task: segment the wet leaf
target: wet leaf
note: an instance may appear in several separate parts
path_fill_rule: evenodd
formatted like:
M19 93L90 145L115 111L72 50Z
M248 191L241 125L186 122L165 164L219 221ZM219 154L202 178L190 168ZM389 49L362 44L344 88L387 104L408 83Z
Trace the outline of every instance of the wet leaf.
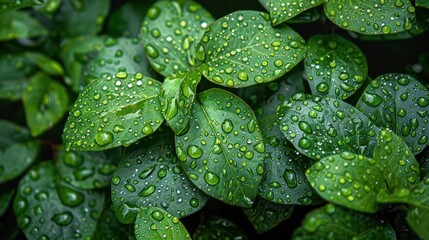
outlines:
M60 63L59 63L53 59L41 53L35 52L25 52L25 57L36 65L45 73L50 75L59 76L63 75L64 71Z
M429 1L427 0L416 0L415 3L416 6L418 7L422 7L429 8Z
M313 8L322 4L326 2L325 0L314 0L310 1L306 0L270 0L268 6L269 4L269 9L271 21L272 25L277 25L286 21L309 9Z
M195 60L194 45L199 40L210 23L214 20L210 13L198 3L193 1L158 1L149 8L142 24L141 32L142 42L149 60L154 70L165 76L180 71L186 71L190 68L195 65Z
M410 207L410 208L407 215L407 221L412 230L422 239L428 239L429 233L429 223L427 220L429 217L429 209L425 208L415 207Z
M82 239L91 238L94 232L98 218L101 212L104 200L104 196L102 193L79 190L60 182L55 182L55 167L53 161L47 161L33 167L29 171L21 180L18 187L18 191L14 201L14 211L17 217L18 226L24 233L28 239Z
M325 3L324 6L325 15L335 24L344 29L362 34L374 35L391 34L406 31L412 28L412 19L415 18L415 9L410 0L385 0L381 1L377 0L358 0L354 1L340 0L330 0Z
M9 207L11 201L15 195L15 189L10 189L6 190L2 190L2 191L0 194L0 217L2 217Z
M40 5L44 4L44 0L18 0L20 1L12 0L2 0L0 3L0 14L11 11L16 10L27 7Z
M56 161L57 165L56 166L59 173L63 181L69 183L69 184L81 189L95 189L104 188L110 186L112 177L121 157L121 149L117 148L107 151L94 152L64 151L63 149L59 149Z
M7 12L9 13L0 14L0 41L23 38L30 38L42 36L46 35L48 32L42 24L37 20L30 15L29 12L19 11Z
M248 219L252 224L257 233L260 234L270 231L272 229L282 222L290 218L291 217L295 206L293 205L287 205L275 203L265 200L261 198L257 198L254 205L250 208L244 208L243 210Z
M201 40L196 46L196 53L197 65L203 64L204 68L203 75L213 82L220 85L237 88L246 87L260 83L272 81L280 77L293 68L304 58L306 48L304 39L296 32L291 28L285 25L279 27L273 28L270 23L268 14L262 12L252 11L237 11L221 18L212 23L204 34Z
M242 230L235 224L229 220L222 218L214 216L205 215L197 227L193 235L193 239L201 240L220 239L234 239L247 240L249 239L245 232Z
M191 112L191 117L188 130L182 135L176 137L176 152L186 173L193 183L207 194L226 203L238 206L250 207L257 193L263 172L263 159L265 151L265 146L254 113L248 105L230 92L213 88L197 95L199 101L195 102Z
M39 72L33 76L30 80L26 90L23 95L23 101L27 124L29 126L32 136L37 136L51 128L60 121L67 111L69 106L69 97L66 88L61 84L43 73Z
M339 35L333 34L329 35L313 35L308 41L307 55L304 61L305 70L312 94L333 97L331 98L345 99L354 94L359 87L361 87L367 77L368 69L366 58L358 46Z
M113 205L116 215L121 222L126 223L132 222L137 214L137 210L141 207L155 206L161 208L176 217L184 217L198 211L206 204L208 197L201 191L195 187L185 174L180 164L174 151L174 138L172 134L164 135L157 134L155 139L144 140L141 145L137 145L132 149L127 150L112 178L112 199Z
M170 127L176 134L180 134L188 125L190 118L191 111L196 95L197 86L201 79L201 73L196 70L192 70L186 73L178 73L167 76L163 83L159 97L162 109L162 113L167 122Z
M5 120L0 120L0 183L2 183L13 179L23 173L34 161L39 151L39 143L31 138L28 130L13 123Z
M135 235L137 240L143 240L174 239L189 240L191 239L190 235L184 226L179 219L161 208L151 206L146 208L139 208L136 220L135 227Z
M367 156L371 156L376 143L376 134L380 131L365 115L351 105L343 101L326 97L301 94L295 95L281 104L277 109L277 114L280 119L280 127L283 133L290 142L303 154L313 159L319 159L323 157L340 153L344 151L348 151Z
M361 111L371 119L377 126L391 129L393 131L405 141L410 148L413 154L419 153L428 145L429 133L427 126L429 119L429 92L427 88L417 80L409 75L396 73L382 75L373 80L367 87L361 96L356 106Z
M371 215L364 214L334 205L335 204L328 204L323 207L312 211L306 215L302 223L302 226L296 229L293 234L293 240L307 240L316 239L327 240L329 239L344 240L354 239L359 240L370 239L389 240L396 239L395 232L389 222L383 219L378 219Z
M94 234L94 240L104 240L108 237L109 240L132 240L136 239L134 235L134 226L130 224L124 224L120 223L112 209L111 206L104 208L97 223L97 227Z
M103 150L121 146L127 146L140 139L153 133L162 124L163 120L158 99L161 83L150 78L144 76L140 73L133 74L129 74L125 72L119 72L112 76L111 75L92 81L78 97L71 110L64 129L63 138L66 150L95 151Z

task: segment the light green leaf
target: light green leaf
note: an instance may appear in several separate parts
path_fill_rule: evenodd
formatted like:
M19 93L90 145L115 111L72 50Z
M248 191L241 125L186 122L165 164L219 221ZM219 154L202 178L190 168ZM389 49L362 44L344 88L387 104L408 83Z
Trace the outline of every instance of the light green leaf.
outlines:
M195 65L194 47L195 43L199 40L210 23L214 20L210 13L198 3L193 1L158 1L150 7L143 22L141 30L141 39L150 63L155 70L164 76L180 71L186 71L190 68Z
M285 25L274 28L271 26L268 14L262 12L252 11L237 11L221 18L211 24L196 47L197 65L203 64L204 68L203 75L213 82L220 85L237 88L250 86L260 83L272 81L280 77L293 68L304 58L306 48L304 39L291 28Z
M308 40L307 49L307 55L304 61L305 70L311 91L315 95L321 95L341 99L346 99L356 92L357 89L360 88L367 76L368 70L367 62L365 56L359 48L353 43L339 35L333 34L329 35L314 35Z
M255 116L251 108L239 98L229 92L218 89L211 89L197 95L199 101L195 102L191 112L191 117L188 130L182 135L176 137L176 152L186 173L193 183L207 194L226 203L238 206L250 207L257 194L263 171L263 162L265 147Z
M56 76L60 76L64 74L64 71L60 63L41 53L33 52L25 52L25 57L36 65L44 72L47 74Z
M290 142L302 153L313 159L319 159L331 155L338 154L344 151L352 152L366 156L371 156L376 143L376 134L380 131L365 115L351 105L343 101L326 97L307 95L299 93L287 100L277 108L277 114L280 119L280 127L283 133Z
M422 7L429 8L429 0L416 0L415 3L416 6L418 7Z
M185 174L180 164L174 151L174 136L171 134L164 135L156 134L154 138L144 139L142 143L130 149L128 148L112 178L112 199L113 205L116 215L121 222L126 223L132 222L135 218L137 211L140 207L154 206L159 207L175 216L181 218L196 212L202 208L208 200L208 196L195 187Z
M44 4L44 0L18 0L20 1L12 0L2 0L0 3L0 14L11 11L16 10L27 7L40 5Z
M335 24L344 29L362 34L374 35L391 34L409 30L412 28L412 19L415 18L415 9L410 0L405 0L401 1L395 0L356 0L352 1L346 0L328 0L324 5L325 16Z
M13 12L9 12L4 14L0 14L0 41L4 41L14 39L25 38L29 38L42 36L47 34L49 32L42 25L41 23L30 15L29 12L19 11L15 11Z
M405 141L410 148L413 154L418 154L428 145L429 133L429 129L427 129L427 123L429 120L429 90L417 80L409 75L396 73L382 75L373 80L367 87L361 96L356 106L361 111L371 119L377 126L391 129L393 131Z
M23 95L23 101L27 124L29 126L32 136L37 136L49 129L53 127L56 123L60 121L67 111L69 106L69 98L68 93L64 86L48 76L46 74L39 72L31 78L26 90Z
M245 232L242 230L235 224L229 220L215 216L207 215L202 218L193 235L193 239L205 240L209 240L214 238L217 239L234 239L247 240L249 239Z
M137 240L147 240L170 239L191 240L190 235L183 224L182 224L178 218L172 215L166 211L160 208L151 206L146 208L139 208L135 224L135 235Z
M429 223L427 220L429 217L429 209L425 208L414 207L410 207L410 208L407 215L407 221L412 230L423 240L428 240L429 238Z
M160 94L159 96L162 109L162 113L167 122L170 127L176 134L180 134L188 125L190 118L191 111L196 95L197 86L201 79L201 73L196 70L191 70L191 71L184 73L171 74L167 76L162 85Z
M127 146L140 139L151 134L162 124L163 120L158 99L161 83L148 77L144 77L141 73L131 74L124 72L119 72L114 75L105 77L92 81L78 97L71 110L64 129L63 138L66 150L95 151L108 149L120 146Z
M326 2L326 0L314 0L310 1L306 0L269 0L269 9L271 21L272 25L277 25L282 23L296 16L302 12L320 5Z
M28 173L21 180L18 187L17 195L14 201L14 211L17 217L18 226L24 233L27 239L84 239L91 238L95 230L99 214L101 213L104 201L104 195L98 192L86 191L76 189L69 186L64 183L55 181L55 167L53 161L46 161L30 169Z

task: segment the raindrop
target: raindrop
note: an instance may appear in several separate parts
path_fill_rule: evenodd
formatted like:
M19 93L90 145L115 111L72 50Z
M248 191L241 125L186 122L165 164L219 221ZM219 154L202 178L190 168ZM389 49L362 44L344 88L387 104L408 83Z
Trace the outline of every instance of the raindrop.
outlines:
M149 186L143 189L138 195L142 197L146 197L150 195L155 192L156 188L156 186L154 185L149 185Z
M58 213L54 215L51 219L53 221L58 225L61 226L65 226L69 225L72 221L73 220L73 216L71 212L67 211L59 213Z
M297 180L295 171L291 169L286 169L284 172L283 177L286 182L287 186L290 188L295 188L297 185Z
M362 101L369 106L374 107L375 107L381 104L383 100L382 99L379 95L367 93L364 93L362 96Z
M73 207L77 206L83 203L84 199L84 198L83 194L73 189L66 186L59 186L57 189L60 199L63 204L68 206Z
M199 147L195 145L190 145L187 150L187 152L192 158L197 159L201 157L203 153L203 150Z
M220 180L219 176L214 173L210 171L206 171L206 173L204 175L204 179L206 182L208 184L213 186L218 184Z
M113 139L113 134L109 132L104 131L100 131L102 132L97 133L95 137L95 140L98 145L103 146L104 146L113 142L114 138Z
M225 119L222 124L221 126L222 130L226 133L230 133L233 129L234 127L232 121L228 119Z

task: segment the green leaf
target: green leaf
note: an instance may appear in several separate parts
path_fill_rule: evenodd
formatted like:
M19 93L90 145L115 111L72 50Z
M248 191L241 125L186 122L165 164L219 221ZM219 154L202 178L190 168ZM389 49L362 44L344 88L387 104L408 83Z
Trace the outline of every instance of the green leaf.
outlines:
M18 1L14 0L2 0L0 3L0 14L4 15L3 13L16 10L27 7L40 5L44 4L44 0L22 0Z
M368 72L368 66L365 56L359 48L353 43L339 35L334 34L328 35L322 35L314 35L308 40L307 49L307 55L304 61L305 65L305 69L311 90L314 95L328 96L334 98L345 99L351 96L363 84Z
M104 188L110 186L112 177L121 157L121 153L119 148L116 148L109 151L95 152L87 152L71 151L67 152L62 149L59 149L57 159L57 169L64 181L80 189L93 189Z
M64 86L48 76L46 74L39 72L31 78L26 90L23 95L23 101L27 124L29 126L32 136L38 136L55 125L59 121L60 121L67 111L69 106L69 98L68 93Z
M167 76L163 83L159 97L162 109L161 110L163 115L171 129L177 134L180 134L188 125L190 118L191 111L196 95L197 86L201 79L201 73L196 70L192 70L186 73L178 73Z
M301 154L288 144L287 140L279 128L276 115L270 115L260 120L259 122L264 141L266 146L266 150L264 160L264 173L261 184L259 186L259 195L267 200L278 203L287 204L307 205L320 202L318 196L313 190L304 174L305 170L311 166L311 160Z
M352 1L346 0L329 0L324 5L325 14L328 18L331 21L338 26L347 30L357 32L361 34L374 35L391 34L409 30L412 28L412 19L415 18L415 9L410 0L399 1L395 0L385 0L381 1L377 0L356 0Z
M95 229L94 238L96 240L104 240L107 238L110 240L132 240L136 239L134 233L134 226L130 224L123 224L119 222L115 215L110 205L110 207L105 208L102 212L98 221L96 231Z
M304 58L306 48L304 39L290 27L283 25L279 27L273 28L270 23L268 14L262 12L252 11L237 11L221 18L211 24L196 47L197 65L203 64L204 68L203 75L213 82L220 85L237 88L250 86L260 83L273 81L292 69Z
M43 5L39 5L32 7L34 8L38 11L43 13L45 15L50 17L51 16L55 13L60 6L62 1L63 0L45 0L45 2Z
M306 0L269 0L269 9L271 21L272 25L277 25L286 21L309 9L313 8L322 4L326 2L326 0L314 0L310 1Z
M61 64L45 55L41 53L33 52L25 52L25 57L36 65L44 72L47 74L56 76L60 76L64 74L64 71L61 65Z
M198 3L193 1L165 1L158 1L150 7L143 22L141 30L141 35L142 43L146 51L149 61L154 69L162 75L166 76L178 71L186 71L190 68L195 65L194 47L195 43L199 40L210 23L214 20L210 13Z
M151 70L144 50L137 38L117 38L106 37L103 42L104 43L98 52L85 66L85 71L84 73L86 82L90 82L95 79L107 75L113 75L121 71L129 73L134 73L138 72L148 77L155 77L153 70Z
M383 240L395 240L396 238L395 231L389 223L389 222L383 219L378 219L371 215L368 215L353 211L332 204L328 204L323 207L312 211L306 215L302 223L302 226L296 229L293 234L293 240L310 240L315 239L326 240L330 239L341 240L357 239L356 240L374 239Z
M361 111L371 119L377 126L389 128L402 138L411 149L413 154L419 153L428 145L429 131L427 128L427 123L429 120L429 92L427 88L417 80L409 75L397 73L391 73L382 75L373 80L367 87L361 96L356 106Z
M422 7L429 8L429 0L416 0L415 3L416 6L418 7Z
M95 151L108 149L120 146L127 146L140 139L151 134L162 124L163 120L158 99L161 83L148 77L144 77L141 73L131 74L124 72L119 72L114 75L105 77L92 81L78 97L68 117L63 134L63 138L66 150Z
M177 217L172 215L166 211L160 208L151 206L146 208L140 208L137 215L135 226L135 235L137 240L147 240L170 239L181 239L179 240L191 239L190 235L184 226Z
M6 191L2 189L2 191L0 194L0 217L2 217L9 207L9 205L11 202L11 201L15 195L15 189L11 189L7 190Z
M375 213L382 207L376 202L377 193L381 190L387 187L384 181L383 172L379 167L376 160L350 152L342 152L341 154L333 155L323 158L311 166L306 172L306 176L311 184L321 197L330 202L358 211L370 213Z
M427 220L429 217L429 209L425 208L414 207L410 207L409 211L407 215L407 221L411 228L421 239L425 240L429 239L429 223Z
M34 161L39 151L39 143L31 139L30 135L27 129L21 127L11 122L0 120L0 183L2 183L13 179L23 173Z
M9 12L4 14L0 14L0 41L4 41L13 39L26 38L30 38L42 36L46 35L48 33L46 29L42 26L40 22L31 16L28 12L20 11L13 12Z
M53 161L46 161L30 169L28 173L21 180L18 187L18 191L14 201L14 211L17 217L18 225L28 239L38 239L42 238L51 239L86 239L92 237L95 229L98 217L101 212L104 201L104 196L102 193L79 190L60 182L55 182L55 167Z
M269 231L285 220L289 219L292 215L295 205L287 205L275 203L265 200L261 198L257 198L254 205L250 208L244 208L243 210L248 219L258 234L261 234Z
M174 151L174 138L172 134L164 135L158 135L147 140L144 140L142 144L127 150L112 178L112 199L113 205L116 215L121 222L125 223L129 223L133 221L140 207L154 206L159 207L177 217L184 217L200 210L206 203L208 198L203 192L196 188L186 176Z
M265 147L255 116L251 108L239 98L229 92L218 89L211 89L197 95L199 101L195 102L191 112L191 117L188 130L182 135L176 137L176 152L186 173L193 183L207 194L229 204L245 207L250 207L257 194L263 171L263 162Z
M348 151L367 156L371 156L376 143L376 134L380 131L365 115L351 105L340 100L318 96L301 94L297 94L287 100L277 108L277 114L280 119L280 127L283 133L286 137L300 152L313 159L319 159L323 157L340 153L344 151Z
M249 239L245 232L242 230L235 224L229 220L222 218L214 216L209 215L205 215L202 219L200 223L197 227L193 235L193 239L203 240L220 239L234 239L247 240Z

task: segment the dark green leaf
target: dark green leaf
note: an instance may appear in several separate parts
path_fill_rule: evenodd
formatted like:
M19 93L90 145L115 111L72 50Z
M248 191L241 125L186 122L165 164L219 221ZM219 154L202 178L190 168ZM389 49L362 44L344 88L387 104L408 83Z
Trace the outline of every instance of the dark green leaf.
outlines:
M12 52L2 51L0 54L0 69L1 73L0 77L1 81L5 81L5 86L7 81L12 81L15 79L20 79L25 78L33 74L37 69L35 64L26 57L26 53L22 52ZM2 98L4 94L0 94L0 98Z
M422 7L429 8L429 0L416 0L415 3L416 6L418 7Z
M50 16L55 13L56 10L60 7L61 3L62 0L45 0L45 2L43 5L39 5L32 7L34 8L40 12L47 16Z
M4 14L0 14L0 41L22 38L29 38L41 36L45 35L49 32L42 26L40 22L31 16L28 12L20 11L16 11L14 12L9 12Z
M159 97L162 109L162 113L167 122L170 127L176 134L180 134L188 125L190 118L191 111L196 95L197 86L201 79L201 73L195 70L191 70L191 71L184 73L171 74L165 79L161 88L161 92Z
M30 129L32 136L38 136L55 125L64 116L68 109L69 105L69 97L66 88L61 84L52 79L44 73L39 72L31 78L26 90L23 95L23 101L27 123Z
M55 183L55 167L53 161L48 161L40 164L30 169L26 176L19 183L17 195L14 202L14 211L17 217L18 225L28 239L86 239L92 237L95 229L98 218L101 212L105 196L102 193L79 190L60 182Z
M282 222L290 218L292 215L294 209L294 205L287 205L275 203L265 200L261 198L257 198L255 204L250 208L244 208L243 210L248 219L252 224L257 233L260 234L267 232L275 227Z
M315 22L321 19L323 12L322 8L321 8L315 7L317 8L312 8L307 10L292 18L287 21L289 23L304 23Z
M343 0L329 0L324 5L325 15L334 23L340 27L350 31L357 32L361 34L375 35L396 33L409 30L412 28L412 19L415 18L415 9L410 0L399 1L397 0L385 0L381 1L377 0L357 0L353 1Z
M363 84L368 72L368 66L365 56L359 48L353 43L339 35L332 34L330 35L314 35L309 39L308 44L307 55L304 61L305 70L310 86L311 90L314 95L321 95L341 99L345 99L351 96Z
M386 220L374 218L373 216L360 213L343 208L332 204L328 204L321 208L314 210L307 214L303 221L303 225L295 230L293 234L293 240L311 240L315 239L322 240L347 240L351 239L360 240L372 239L385 240L395 240L396 238L395 232L391 225Z
M129 223L134 220L139 207L156 206L162 208L177 217L184 217L193 213L200 209L206 204L208 197L201 191L195 187L185 174L174 152L174 136L169 134L164 136L157 134L155 139L149 139L126 152L112 178L112 199L113 205L116 215L121 222L125 223Z
M110 206L105 208L101 214L97 224L96 230L94 234L94 240L103 240L107 239L112 240L135 240L134 230L134 226L130 224L123 224L119 222Z
M135 235L137 240L148 240L171 239L189 240L191 239L190 235L184 226L177 217L174 216L162 209L157 207L140 208L137 215L135 226Z
M279 27L273 28L270 23L268 14L262 12L252 11L237 11L217 20L211 24L196 47L196 53L197 65L203 64L204 68L203 74L211 81L217 84L225 86L238 88L253 85L260 83L273 81L292 69L304 58L306 48L304 39L290 27L283 25Z
M411 228L421 239L425 240L429 239L429 222L426 220L429 219L429 209L425 208L414 207L410 207L407 217L407 221Z
M272 25L277 25L286 21L309 9L313 8L322 4L326 2L326 0L314 0L310 1L306 0L269 0L269 9L271 21Z
M201 5L193 1L165 1L157 1L154 5L150 7L142 24L141 32L142 42L152 67L158 72L164 76L171 74L178 71L186 71L190 68L195 65L194 47L195 43L199 40L208 26L214 20L208 11L204 9Z
M419 153L428 145L429 131L427 124L429 120L429 91L425 86L411 76L405 74L395 73L381 75L374 80L367 87L357 103L356 107L371 119L377 126L389 128L402 138L410 148L413 154Z
M78 97L70 113L66 123L63 135L66 150L74 149L75 150L95 151L108 149L123 145L127 146L140 139L151 134L162 124L163 120L158 99L161 83L150 78L144 76L140 73L132 74L128 74L125 72L119 72L112 76L111 75L92 81Z
M12 123L4 120L0 120L0 183L8 181L18 176L26 170L34 161L39 151L39 145L36 141L31 139L28 130Z
M41 53L33 52L27 52L26 54L25 52L25 57L36 65L44 72L47 74L52 75L63 75L64 72L62 67L59 63L45 55Z
M244 231L238 228L238 226L229 220L214 216L207 216L206 214L197 227L193 235L193 239L201 240L224 239L231 239L248 240L248 237Z
M286 101L277 108L277 114L280 119L280 127L283 133L290 142L302 153L313 159L319 159L323 157L340 153L344 151L348 151L367 156L371 156L376 143L376 134L379 130L365 115L351 105L345 102L327 97L325 97L301 94L297 94Z
M18 0L20 1L12 0L2 0L0 3L0 14L11 11L20 9L22 8L44 4L44 0Z
M238 97L226 91L218 89L211 89L197 95L199 102L195 102L191 112L191 117L188 130L182 135L176 137L176 152L186 173L193 183L207 194L229 204L246 207L250 207L257 194L263 171L263 162L265 147L255 116L251 108Z
M9 207L9 205L15 194L15 189L11 189L4 191L3 189L1 193L0 194L0 217L2 217L5 212L6 212Z

